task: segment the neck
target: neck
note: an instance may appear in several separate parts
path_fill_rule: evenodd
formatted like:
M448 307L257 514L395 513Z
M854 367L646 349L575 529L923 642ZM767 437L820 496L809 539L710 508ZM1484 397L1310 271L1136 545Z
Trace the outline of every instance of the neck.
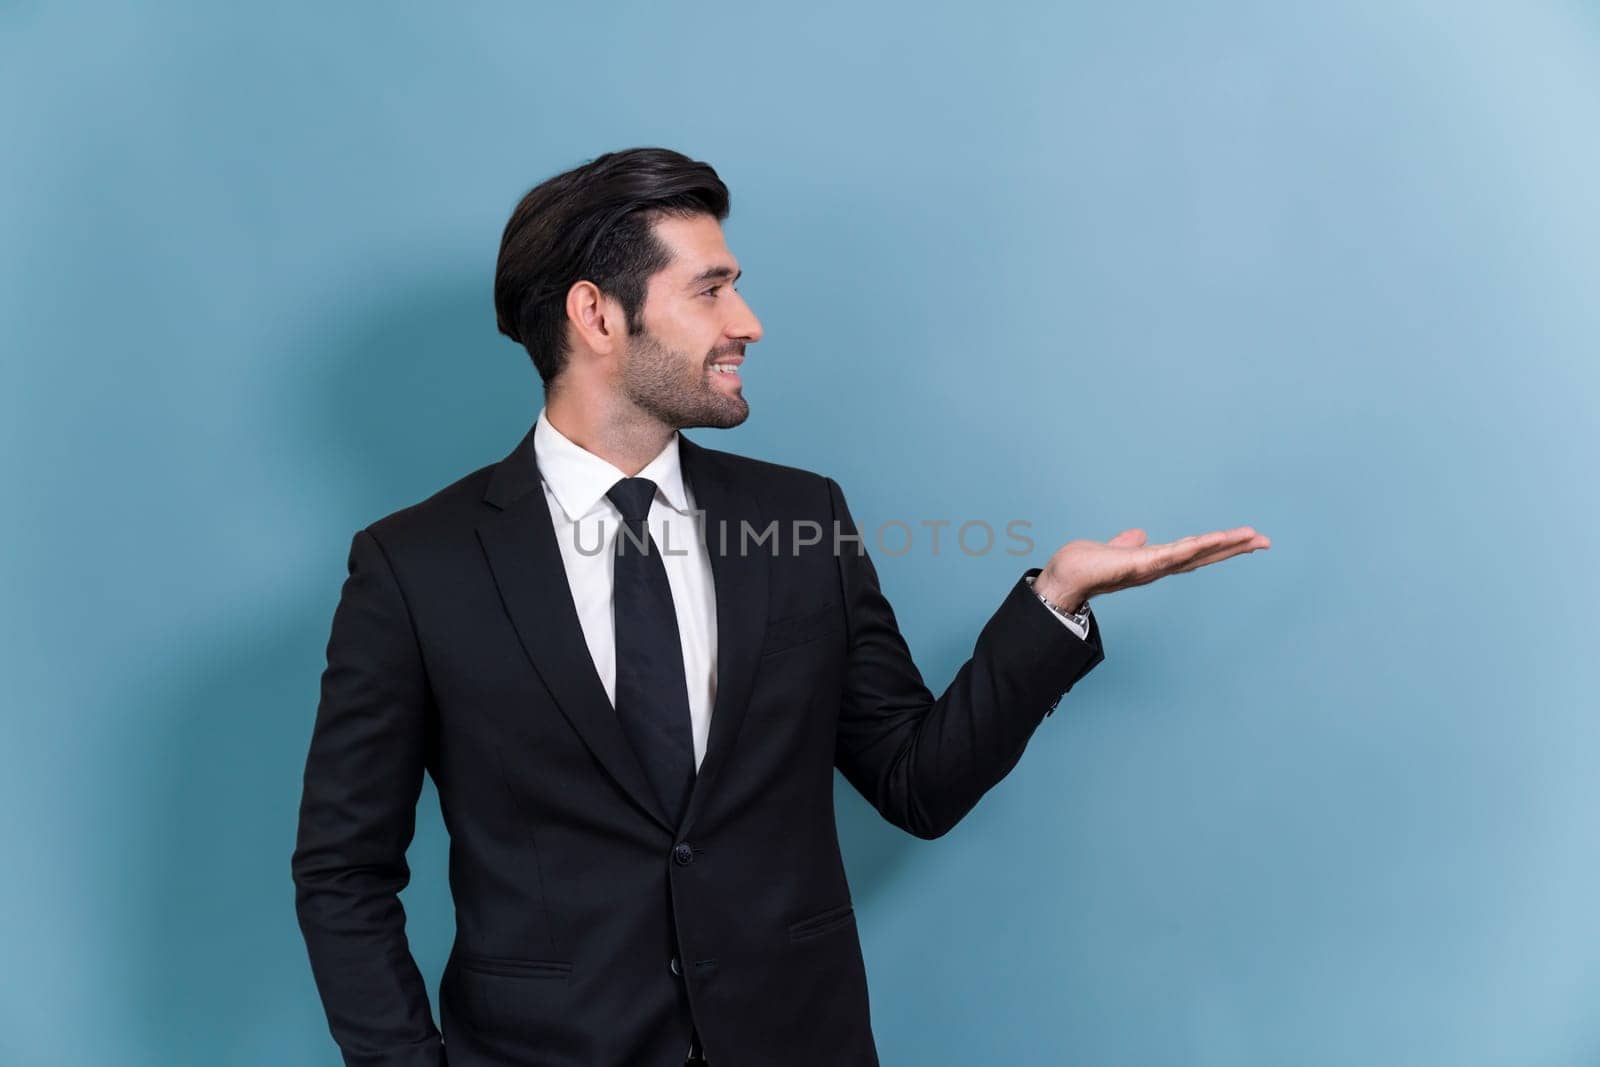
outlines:
M629 476L634 476L667 446L676 430L616 395L583 397L564 389L546 396L545 417L555 429L574 443L605 460Z

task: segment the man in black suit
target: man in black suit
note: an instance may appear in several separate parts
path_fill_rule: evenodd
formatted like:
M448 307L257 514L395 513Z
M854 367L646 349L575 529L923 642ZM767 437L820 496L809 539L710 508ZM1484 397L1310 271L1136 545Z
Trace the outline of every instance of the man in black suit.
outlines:
M527 348L546 388L544 411L510 455L355 533L333 626L304 779L293 867L297 912L332 1033L347 1064L383 1067L526 1065L771 1067L876 1064L864 968L832 810L834 767L891 823L923 839L944 835L1015 765L1035 728L1104 654L1088 598L1269 546L1248 526L1151 546L1137 528L1104 542L1072 540L1011 585L949 687L936 699L915 666L839 486L829 477L709 449L678 433L682 428L737 426L749 414L736 367L762 327L733 284L741 271L722 238L729 194L710 166L663 149L611 152L532 189L504 231L494 293L501 331ZM439 987L440 1028L407 942L400 900L423 773L435 780L448 832L457 936Z

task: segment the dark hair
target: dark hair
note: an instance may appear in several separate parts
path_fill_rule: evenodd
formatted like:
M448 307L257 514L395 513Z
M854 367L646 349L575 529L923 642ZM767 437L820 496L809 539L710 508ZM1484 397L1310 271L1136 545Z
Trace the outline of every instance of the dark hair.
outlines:
M648 278L669 264L670 253L653 234L653 222L662 215L685 216L709 214L721 222L729 213L729 192L712 167L669 149L643 147L608 153L542 182L523 197L505 227L496 270L494 297L499 331L525 347L547 388L565 365L568 354L565 301L572 284L586 279L622 304L630 333L640 332Z

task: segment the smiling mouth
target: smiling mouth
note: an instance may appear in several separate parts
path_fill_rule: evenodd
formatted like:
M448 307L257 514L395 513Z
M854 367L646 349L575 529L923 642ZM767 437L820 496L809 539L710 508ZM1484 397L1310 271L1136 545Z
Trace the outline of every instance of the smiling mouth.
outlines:
M714 362L709 365L709 372L712 376L729 378L736 382L740 382L739 369L743 359L737 359Z

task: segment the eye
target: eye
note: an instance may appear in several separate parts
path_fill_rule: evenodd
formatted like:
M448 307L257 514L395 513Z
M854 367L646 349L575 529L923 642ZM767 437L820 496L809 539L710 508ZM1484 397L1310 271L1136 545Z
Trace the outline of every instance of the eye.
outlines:
M717 291L723 287L719 284L710 287L702 292L702 295L709 295L714 296Z

